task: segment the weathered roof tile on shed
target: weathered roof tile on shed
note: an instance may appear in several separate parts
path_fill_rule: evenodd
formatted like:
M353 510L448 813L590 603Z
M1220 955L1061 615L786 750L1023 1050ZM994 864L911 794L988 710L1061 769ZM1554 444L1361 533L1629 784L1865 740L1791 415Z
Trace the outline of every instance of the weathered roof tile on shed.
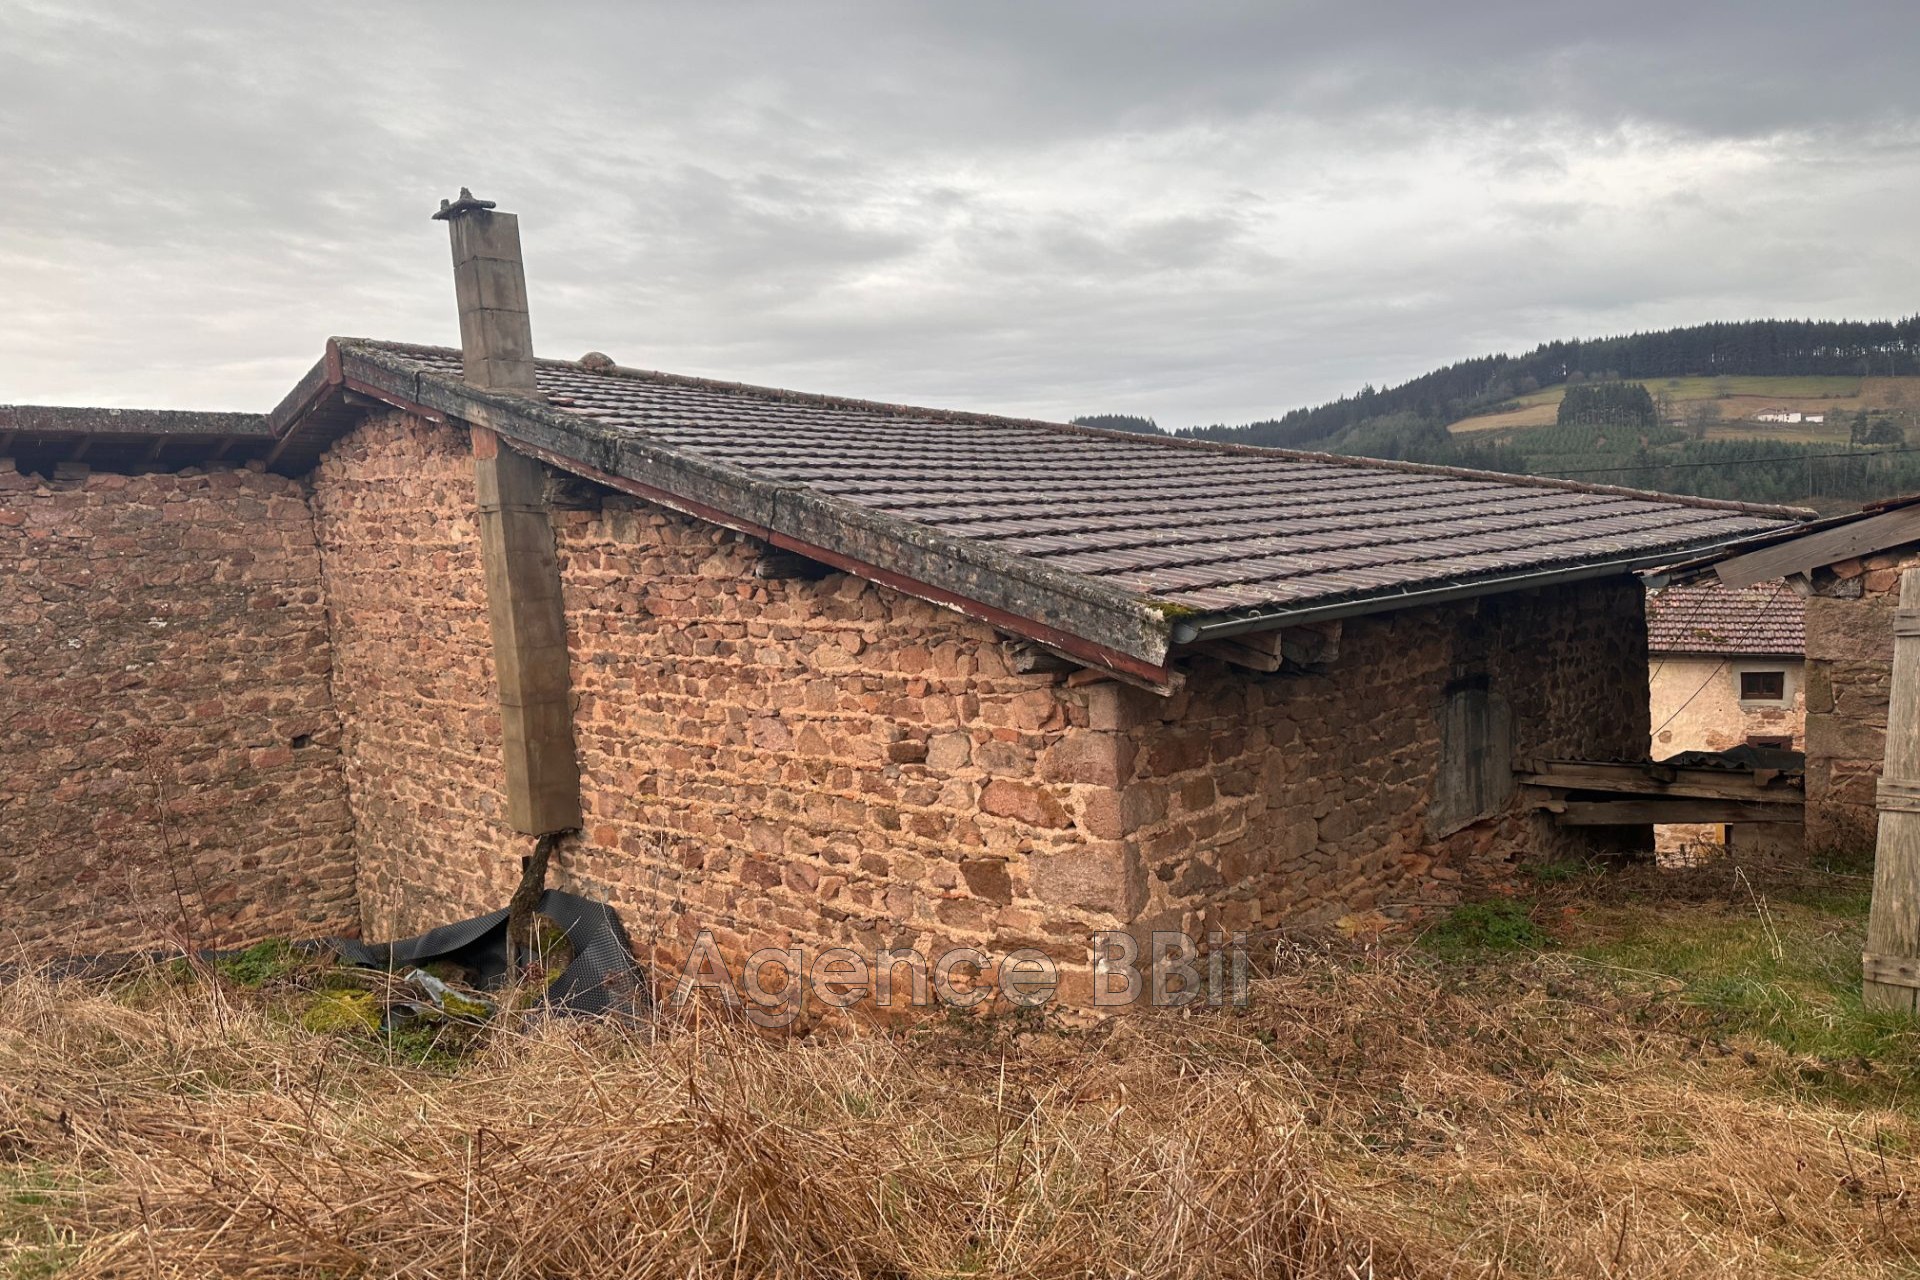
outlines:
M536 376L552 406L611 429L739 469L766 480L802 485L846 502L1116 586L1160 603L1205 612L1241 610L1427 587L1594 562L1681 552L1779 528L1790 513L1773 509L1519 477L1273 450L1239 448L982 415L947 413L812 396L627 369L590 369L569 362L541 361ZM370 343L417 366L429 377L459 380L460 354L448 349Z
M1647 605L1649 652L1800 657L1804 654L1803 599L1784 582L1776 581L1736 590L1710 580L1688 585L1674 585L1649 593Z

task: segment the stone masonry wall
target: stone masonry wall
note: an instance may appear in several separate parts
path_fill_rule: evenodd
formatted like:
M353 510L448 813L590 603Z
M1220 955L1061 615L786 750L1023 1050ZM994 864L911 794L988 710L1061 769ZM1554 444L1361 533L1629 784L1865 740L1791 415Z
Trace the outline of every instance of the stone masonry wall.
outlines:
M340 712L359 852L359 890L368 937L392 938L502 907L518 878L518 844L505 824L504 767L476 520L472 459L466 433L389 413L375 418L329 450L313 476L313 507L324 559L335 661L334 696Z
M1892 627L1902 569L1920 567L1920 548L1908 547L1862 560L1849 560L1815 572L1813 594L1805 601L1806 773L1806 844L1810 853L1871 853L1876 839L1875 789L1883 764L1893 649Z
M227 946L271 935L316 935L356 928L352 835L333 711L319 558L309 511L296 481L243 469L119 475L66 466L51 480L19 473L11 459L0 458L0 940L30 942L58 952L120 951L180 942Z
M572 657L586 830L557 854L553 883L612 901L642 951L669 967L708 929L731 958L765 945L1010 949L1035 946L1069 967L1084 962L1091 930L1156 924L1285 925L1454 896L1463 880L1499 878L1511 856L1567 843L1537 818L1507 811L1444 837L1428 830L1444 689L1458 673L1489 673L1512 714L1516 750L1532 754L1640 755L1648 736L1644 631L1637 584L1589 585L1350 622L1338 664L1325 674L1261 676L1203 661L1177 697L1010 670L1007 645L985 625L851 576L757 577L762 548L752 539L611 493L597 509L554 513ZM501 769L465 435L393 415L370 422L333 449L315 479L354 799L361 830L361 891L371 932L401 933L503 903L528 842L501 826Z
M1196 664L1186 691L1169 701L1122 689L1094 726L1111 732L1126 782L1095 820L1099 834L1128 839L1137 853L1135 931L1286 930L1351 914L1404 918L1506 879L1521 858L1636 849L1644 840L1596 831L1562 831L1508 803L1486 818L1450 831L1432 813L1443 763L1442 710L1448 687L1483 676L1510 713L1512 758L1641 758L1648 733L1643 597L1637 582L1621 579L1350 619L1343 626L1339 657L1321 673L1261 675L1211 662Z

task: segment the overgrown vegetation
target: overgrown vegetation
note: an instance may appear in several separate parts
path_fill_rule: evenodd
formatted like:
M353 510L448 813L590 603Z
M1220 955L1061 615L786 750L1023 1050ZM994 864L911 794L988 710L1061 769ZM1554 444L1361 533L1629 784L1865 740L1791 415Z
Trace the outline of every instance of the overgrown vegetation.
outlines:
M1453 910L1422 935L1422 942L1431 951L1446 958L1459 959L1491 952L1506 952L1537 949L1547 940L1531 919L1529 903L1508 899L1465 904Z
M1686 873L1536 875L1528 899L1459 909L1414 945L1278 946L1246 1010L1134 1016L1079 1030L1046 1018L933 1020L895 1032L771 1041L702 1015L631 1025L500 1020L429 1067L395 1052L363 1022L302 1025L332 979L304 971L245 988L226 975L152 970L107 987L27 977L0 988L0 1275L609 1277L630 1275L1363 1277L1910 1276L1920 1264L1914 1028L1862 1014L1854 994L1865 888L1857 877L1729 866Z

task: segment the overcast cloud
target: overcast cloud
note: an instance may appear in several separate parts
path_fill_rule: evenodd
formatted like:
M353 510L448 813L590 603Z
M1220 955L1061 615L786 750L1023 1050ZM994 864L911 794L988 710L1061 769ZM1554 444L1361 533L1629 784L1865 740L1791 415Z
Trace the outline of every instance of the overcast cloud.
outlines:
M1915 311L1920 153L1920 19L1911 3L1488 3L825 2L318 4L0 1L0 401L265 410L313 363L328 333L452 343L456 338L445 230L426 215L462 183L522 216L537 346L551 356L603 349L623 363L851 395L1055 417L1094 411L1142 412L1169 426L1256 419L1460 358L1558 338L1753 316L1890 317Z

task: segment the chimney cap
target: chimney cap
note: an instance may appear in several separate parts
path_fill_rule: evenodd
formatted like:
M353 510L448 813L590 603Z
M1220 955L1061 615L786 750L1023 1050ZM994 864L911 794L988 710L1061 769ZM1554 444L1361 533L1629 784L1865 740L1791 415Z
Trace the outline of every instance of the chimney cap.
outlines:
M452 201L442 198L438 212L431 215L433 220L452 220L471 212L478 211L491 210L496 207L496 202L474 198L469 188L463 186L460 190L459 199Z

